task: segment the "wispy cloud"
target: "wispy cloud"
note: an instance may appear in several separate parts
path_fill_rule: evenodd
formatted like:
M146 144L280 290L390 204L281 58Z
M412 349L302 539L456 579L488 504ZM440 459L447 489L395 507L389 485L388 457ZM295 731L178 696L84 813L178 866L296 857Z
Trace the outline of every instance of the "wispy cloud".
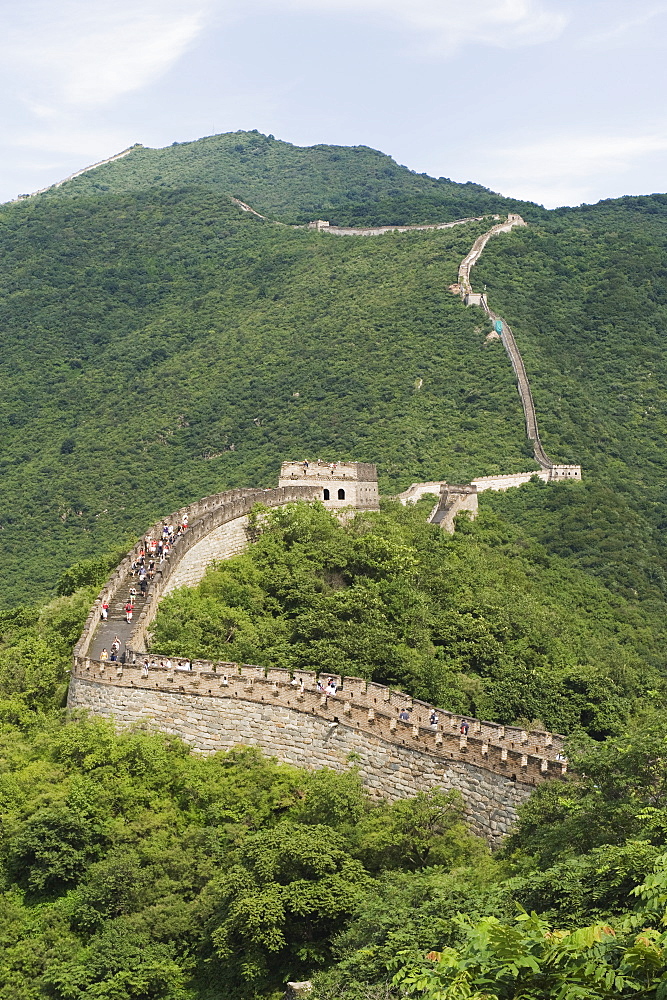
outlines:
M606 9L606 24L604 21L592 30L583 32L578 39L578 45L583 48L602 49L626 46L629 41L640 40L644 45L649 39L644 32L640 31L657 18L667 14L667 2L656 2L646 6L636 2L631 15L614 16L613 10Z
M47 119L57 109L89 108L103 105L153 82L179 59L205 26L205 0L190 2L183 0L117 0L113 4L102 0L66 0L54 7L34 2L18 9L5 22L0 51L5 73L13 72L16 89L32 112Z
M393 23L428 36L427 49L450 51L468 43L492 45L506 48L549 41L560 35L568 23L568 17L560 4L543 0L468 0L464 4L458 0L266 0L268 6L303 11L322 11L345 14L371 15L387 23Z
M667 152L667 133L629 136L600 135L596 136L555 136L542 140L517 146L495 149L495 183L509 193L521 192L520 196L553 207L566 204L578 204L591 198L591 192L599 190L601 180L622 184L624 176L635 167L638 161L648 156Z
M418 44L422 51L447 53L469 43L509 47L549 41L561 33L568 20L557 0L468 0L464 7L459 0L62 0L57 5L39 0L29 0L6 13L0 45L0 63L15 93L38 119L47 119L62 111L101 107L154 83L179 60L202 34L206 25L224 18L260 18L264 10L276 14L339 14L344 17L373 19L378 25L397 26L407 31L408 46Z

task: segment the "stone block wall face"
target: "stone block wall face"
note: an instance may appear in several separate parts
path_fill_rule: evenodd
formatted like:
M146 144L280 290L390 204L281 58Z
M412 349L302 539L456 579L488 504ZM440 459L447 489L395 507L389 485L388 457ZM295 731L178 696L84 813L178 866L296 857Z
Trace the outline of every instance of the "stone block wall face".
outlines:
M548 470L541 470L532 472L481 477L471 481L473 485L477 487L478 492L486 490L502 491L510 488L519 486L529 482L535 476L544 482L550 482L550 475Z
M365 785L372 794L392 800L414 796L417 792L437 788L445 790L456 789L462 793L468 818L474 831L494 843L507 833L516 819L517 806L531 794L532 786L491 772L466 761L442 759L407 745L400 745L359 730L343 720L337 723L285 705L247 701L231 692L226 697L118 686L75 675L71 681L69 704L112 719L119 727L140 726L152 727L181 738L196 752L209 754L241 744L258 747L264 752L294 766L313 768L329 767L342 772L350 767L349 755L360 762L360 770Z
M174 571L170 576L160 597L164 597L176 589L183 586L195 587L203 578L207 568L214 561L231 558L244 550L248 543L246 532L249 517L241 516L216 528L190 549L177 564Z
M178 579L179 565L201 541L224 525L237 523L228 533L219 536L213 558L226 558L240 550L246 539L241 540L242 520L257 502L270 507L292 502L315 499L317 490L311 486L290 483L283 489L247 489L233 490L207 497L160 519L145 532L144 538L159 538L164 521L178 526L188 516L190 526L185 535L177 539L165 564L160 565L148 593L148 598L139 617L131 642L134 649L145 649L146 636L160 600L170 586L171 578ZM87 655L101 618L101 609L104 602L112 605L119 593L127 593L128 579L132 562L137 558L144 543L143 539L133 547L106 581L88 616L81 637L74 650L75 657ZM204 548L191 559L183 573L190 572L195 583L196 567L203 562Z
M458 493L450 494L445 515L440 523L442 528L450 533L454 533L454 521L457 514L463 511L468 512L474 520L478 512L478 503L477 492L476 492Z

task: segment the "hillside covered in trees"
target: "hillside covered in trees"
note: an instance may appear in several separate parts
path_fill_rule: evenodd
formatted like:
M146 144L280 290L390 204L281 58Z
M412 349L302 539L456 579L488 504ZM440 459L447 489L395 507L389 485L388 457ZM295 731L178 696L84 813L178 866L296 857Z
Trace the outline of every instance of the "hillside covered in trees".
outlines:
M363 239L333 237L263 221L242 212L229 198L237 195L282 223L327 215L340 223L419 223L518 208L531 225L490 241L474 274L478 286L488 285L494 307L512 322L530 374L546 449L559 461L582 461L586 483L579 490L535 492L529 517L539 540L592 571L625 578L625 595L664 597L664 398L661 276L665 268L665 206L659 195L555 212L508 201L473 184L460 185L415 174L374 150L323 146L305 150L253 133L235 133L157 150L142 149L33 199L0 207L0 300L3 388L0 404L0 521L4 556L0 569L0 601L6 606L49 594L67 565L118 548L163 512L226 486L273 485L281 460L303 456L378 462L384 494L424 479L468 480L471 476L533 468L512 373L500 344L487 341L483 314L465 308L447 290L467 249L488 223ZM520 525L528 525L527 500L507 497Z
M236 133L156 150L143 149L38 197L0 207L2 388L0 403L0 1000L281 1000L286 980L313 979L312 1000L624 1000L667 997L667 774L665 626L667 606L666 348L667 196L629 198L554 212L515 202L475 185L417 175L368 147L301 149L255 133ZM154 651L342 671L387 683L457 711L568 732L569 777L539 787L502 850L494 855L465 828L461 799L436 792L390 806L369 799L352 758L342 774L301 772L244 748L198 760L177 740L146 731L120 734L95 719L66 719L63 707L71 652L101 581L147 524L185 502L233 486L274 485L281 460L304 457L378 462L384 496L420 480L465 481L476 475L534 469L510 363L483 316L448 292L460 261L489 220L445 230L342 238L295 227L319 216L341 224L419 224L518 210L530 225L491 240L472 276L476 288L486 285L493 308L511 323L528 369L546 451L560 462L582 462L585 481L483 494L477 522L461 520L453 537L426 523L429 499L408 510L391 501L341 526L318 506L289 508L263 521L253 548L162 603L152 640ZM252 204L266 219L241 212L232 196Z

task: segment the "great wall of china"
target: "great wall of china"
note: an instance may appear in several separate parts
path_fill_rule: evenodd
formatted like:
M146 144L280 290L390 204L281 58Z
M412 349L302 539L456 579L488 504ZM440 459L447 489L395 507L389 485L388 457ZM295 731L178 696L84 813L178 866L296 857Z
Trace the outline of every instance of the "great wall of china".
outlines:
M349 500L354 510L377 510L377 480L374 467L364 463L314 464L294 483L300 463L284 463L277 490L235 490L211 496L160 519L145 535L156 538L165 522L189 525L157 570L144 600L138 599L136 623L127 624L122 610L133 582L132 566L145 542L138 542L108 579L93 607L74 653L67 706L111 718L120 726L150 726L179 736L196 752L209 753L247 743L294 765L345 770L355 761L369 792L387 798L407 797L428 788L457 789L462 793L471 827L495 844L513 825L518 805L528 797L537 783L564 775L563 736L541 731L531 731L468 718L437 708L438 725L429 723L433 706L362 678L334 676L338 689L334 697L318 689L316 673L225 662L194 661L181 670L178 658L169 662L145 655L155 614L162 598L180 586L197 584L211 563L238 554L248 543L248 517L257 503L270 507L317 499L335 511L344 510ZM124 652L116 663L99 657L117 635ZM406 707L410 712L409 723L397 716ZM332 675L324 672L318 679L325 684ZM155 660L147 671L142 664L144 659ZM103 620L102 607L109 608L109 619Z
M278 490L232 490L202 500L167 516L147 530L146 537L158 535L164 521L181 524L186 514L190 524L157 571L133 625L125 623L123 608L131 583L131 567L143 542L138 543L111 575L94 604L74 653L67 706L112 718L119 726L150 726L179 736L196 752L209 753L247 743L294 765L344 770L355 762L370 793L387 798L408 797L428 787L461 790L471 827L495 844L508 832L516 818L516 809L539 782L561 778L566 771L562 736L467 718L437 708L438 724L430 724L432 706L358 677L338 677L335 697L320 689L315 672L278 670L237 663L196 661L182 670L177 661L144 669L141 662L150 643L150 631L160 600L177 587L196 585L213 562L239 554L248 543L248 517L257 503L269 507L318 499L331 508L376 509L377 481L371 466L339 466L333 474L317 467L306 477L299 474L300 463L285 463ZM451 531L458 510L476 511L478 491L516 486L536 475L545 481L581 477L580 467L554 465L540 443L534 404L523 361L509 325L489 309L485 294L473 292L469 274L491 236L525 224L519 216L510 216L478 238L459 268L459 291L466 304L482 306L490 320L502 322L502 341L514 368L527 426L540 472L483 477L459 488L440 481L414 484L398 498L410 503L426 493L441 493L429 519ZM478 220L482 217L424 226L336 227L320 220L307 228L342 236L368 236L427 229L446 229ZM124 648L121 663L99 659L116 634ZM135 146L58 182L57 187L89 170L128 155ZM232 199L241 210L265 218L245 203ZM411 714L408 723L398 716L406 707ZM109 620L102 621L102 606L109 606Z

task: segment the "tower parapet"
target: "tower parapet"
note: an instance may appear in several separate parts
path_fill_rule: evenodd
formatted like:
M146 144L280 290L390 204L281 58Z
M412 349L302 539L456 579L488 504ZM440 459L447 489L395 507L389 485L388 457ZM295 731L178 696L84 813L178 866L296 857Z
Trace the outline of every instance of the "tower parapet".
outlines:
M302 461L282 463L278 487L305 486L316 487L322 491L319 498L328 509L336 510L350 507L359 510L379 510L379 497L376 465L371 463L349 462L317 462Z

